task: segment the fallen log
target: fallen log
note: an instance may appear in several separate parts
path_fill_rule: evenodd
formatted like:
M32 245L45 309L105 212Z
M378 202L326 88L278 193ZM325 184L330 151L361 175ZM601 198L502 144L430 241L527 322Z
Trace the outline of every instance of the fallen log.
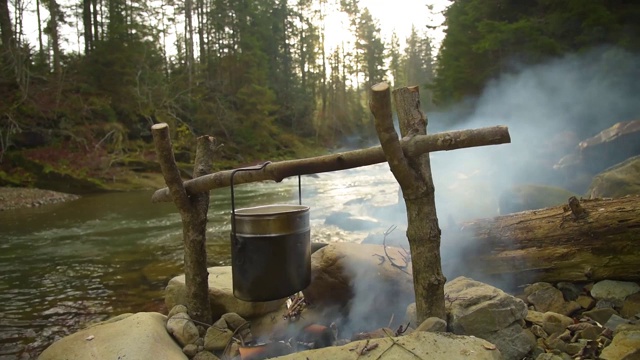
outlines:
M234 184L238 184L269 180L279 182L288 177L299 175L305 175L342 170L381 163L386 161L385 155L380 145L369 148L316 157L303 159L275 162L268 165L263 170L237 173L234 178ZM430 152L445 151L484 145L497 145L511 142L507 126L495 126L483 128L455 131L425 135L418 135L405 138L400 141L403 152L409 157ZM229 186L232 170L227 170L185 181L184 186L188 194L194 194ZM156 191L152 196L152 202L165 202L172 201L168 187Z
M444 258L456 258L444 266L453 270L448 276L466 275L486 282L517 285L541 281L551 282L568 281L594 281L609 279L640 281L640 195L613 199L578 200L573 196L567 205L521 212L488 219L482 219L466 222L458 230L443 241Z

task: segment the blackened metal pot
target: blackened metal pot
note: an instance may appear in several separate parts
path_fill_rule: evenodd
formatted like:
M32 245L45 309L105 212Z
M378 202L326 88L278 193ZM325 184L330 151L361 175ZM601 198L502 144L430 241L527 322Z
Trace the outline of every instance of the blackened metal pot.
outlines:
M231 249L233 284L233 292L235 297L242 300L254 302L281 299L301 291L309 285L311 277L311 265L310 257L311 251L309 217L309 206L279 204L233 210L232 216Z

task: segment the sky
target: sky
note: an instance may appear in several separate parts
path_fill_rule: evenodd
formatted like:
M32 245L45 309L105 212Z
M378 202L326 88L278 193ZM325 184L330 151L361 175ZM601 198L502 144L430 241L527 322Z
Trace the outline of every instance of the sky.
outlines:
M374 19L378 19L382 37L389 44L393 31L398 35L402 45L410 33L413 25L418 31L422 31L427 26L438 26L443 24L444 20L443 12L451 2L446 0L361 0L359 5L363 8L368 8ZM328 16L326 27L326 47L328 51L342 42L348 23L348 19L346 15L337 11ZM444 32L441 27L428 33L432 40L433 50L437 51L444 36ZM433 6L432 10L427 9L429 5Z
M402 46L405 40L410 34L413 25L421 32L427 25L438 26L445 22L442 13L451 2L446 0L360 0L360 6L368 8L372 15L379 23L382 38L388 43L394 30L399 38ZM330 51L343 41L347 30L348 19L346 15L339 12L337 8L327 17L326 32L326 50ZM35 4L30 2L27 6L28 10L25 14L25 35L31 40L32 44L37 44L37 27L35 13L32 8ZM62 45L77 51L82 50L75 26L66 26L61 31L68 43ZM428 31L431 37L435 55L444 36L443 28ZM47 11L43 8L43 17L48 17ZM429 5L433 6L432 10L427 9ZM64 5L67 1L59 0Z

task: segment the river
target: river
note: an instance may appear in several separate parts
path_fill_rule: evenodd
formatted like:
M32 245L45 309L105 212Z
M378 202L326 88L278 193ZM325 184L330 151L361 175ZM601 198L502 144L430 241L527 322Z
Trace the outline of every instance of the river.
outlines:
M150 311L166 312L163 302L163 289L170 278L182 272L181 222L173 203L150 204L151 192L124 192L86 196L73 202L0 212L0 359L34 359L52 342L90 324L127 312ZM359 242L369 235L380 236L389 225L380 211L371 210L389 208L398 201L397 185L386 164L363 168L302 177L302 203L310 207L312 241L331 242ZM209 266L229 265L230 191L226 188L212 191L208 219L207 250ZM277 184L272 182L240 185L236 189L236 207L243 207L279 203L298 203L297 177ZM368 226L357 229L327 224L326 219L343 213L352 215Z

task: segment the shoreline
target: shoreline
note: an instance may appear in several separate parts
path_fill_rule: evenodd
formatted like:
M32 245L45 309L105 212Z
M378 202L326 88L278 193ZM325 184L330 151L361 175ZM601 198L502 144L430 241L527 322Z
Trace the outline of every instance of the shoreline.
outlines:
M25 208L30 208L76 200L81 197L78 195L70 194L53 191L34 188L8 187L0 187L0 211L4 211Z

